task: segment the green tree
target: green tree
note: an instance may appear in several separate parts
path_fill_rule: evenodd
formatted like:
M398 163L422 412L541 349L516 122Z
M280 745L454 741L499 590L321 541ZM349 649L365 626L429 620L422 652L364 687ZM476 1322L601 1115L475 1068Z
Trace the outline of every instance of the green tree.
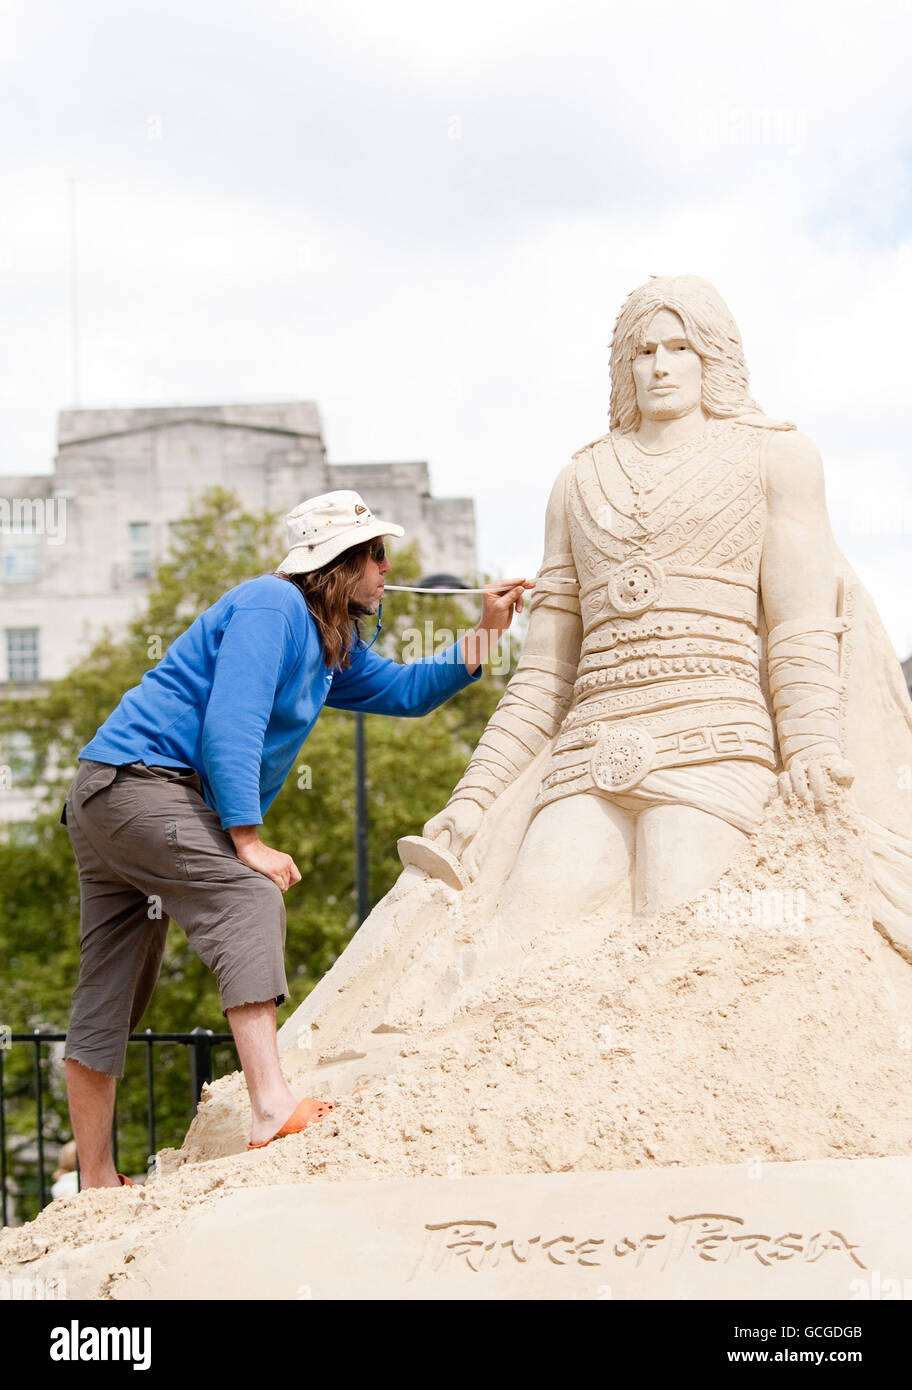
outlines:
M106 631L73 669L38 696L0 701L0 740L14 731L26 732L35 754L35 777L46 786L40 811L29 824L11 826L0 844L0 952L9 962L0 1021L16 1032L42 1027L64 1031L78 968L79 887L72 852L59 814L79 753L123 696L162 658L172 640L233 585L275 568L275 518L244 512L236 496L217 488L202 496L193 512L173 530L172 551L156 571L145 610L120 637ZM260 833L267 842L294 855L303 879L286 894L288 999L278 1015L281 1023L337 958L357 927L354 849L354 717L326 708L304 746ZM400 872L395 840L414 832L445 803L502 692L508 675L487 674L432 714L415 720L366 716L371 902L385 895ZM140 1028L181 1033L197 1025L228 1032L213 977L193 953L178 926L171 924L158 986ZM429 653L474 623L480 605L449 597L390 594L385 600L379 650L397 660ZM142 1172L149 1148L145 1128L145 1049L133 1045L117 1099L121 1169ZM180 1142L188 1120L187 1066L176 1054L163 1064L156 1048L157 1147ZM21 1047L6 1053L7 1123L12 1147L35 1130L31 1048ZM44 1131L50 1145L70 1136L60 1068L49 1079ZM393 581L414 584L421 571L414 546L393 553ZM22 1215L32 1215L37 1202L34 1183L22 1202ZM237 1061L229 1044L221 1058L221 1068L231 1071ZM20 1186L29 1186L20 1164Z

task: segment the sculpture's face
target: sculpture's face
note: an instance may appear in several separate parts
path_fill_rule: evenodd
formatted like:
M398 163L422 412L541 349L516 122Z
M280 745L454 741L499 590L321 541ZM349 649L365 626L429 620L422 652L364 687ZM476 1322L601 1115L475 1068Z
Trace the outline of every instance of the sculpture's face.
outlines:
M632 367L637 403L641 416L646 419L657 420L678 418L702 407L702 359L688 341L683 323L677 314L667 309L661 309L654 316L647 328L644 343L633 360Z

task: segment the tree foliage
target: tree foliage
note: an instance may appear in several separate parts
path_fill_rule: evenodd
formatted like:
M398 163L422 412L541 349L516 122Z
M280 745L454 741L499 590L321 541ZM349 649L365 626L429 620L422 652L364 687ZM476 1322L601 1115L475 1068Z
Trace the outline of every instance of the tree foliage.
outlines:
M38 696L0 701L0 738L24 730L35 753L35 777L45 787L39 812L28 824L11 826L0 843L0 952L8 961L0 1021L16 1032L42 1028L64 1031L79 960L79 888L72 850L58 816L80 752L129 688L137 685L189 623L233 586L275 568L275 518L245 512L234 494L216 488L203 495L190 515L172 530L172 550L155 572L146 607L119 636L106 630L74 668ZM288 1000L278 1014L281 1023L337 958L356 929L354 715L325 708L266 818L260 837L294 857L303 879L286 893ZM414 720L366 716L370 899L376 904L401 872L395 840L419 829L447 800L504 689L507 676L489 673L431 714ZM140 1027L163 1032L185 1032L197 1026L228 1032L213 977L196 957L178 925L171 924L158 987ZM434 652L475 622L478 603L441 596L390 594L385 600L378 650L396 660ZM141 1172L146 1164L144 1048L132 1045L118 1099L121 1168ZM5 1053L8 1140L12 1154L35 1129L31 1048L22 1046ZM156 1068L158 1145L179 1143L188 1120L186 1061ZM70 1136L61 1067L48 1066L44 1132L51 1148ZM422 571L414 546L392 553L391 581L414 584ZM36 1200L20 1162L21 1215L32 1215ZM237 1065L230 1045L222 1054L224 1070Z

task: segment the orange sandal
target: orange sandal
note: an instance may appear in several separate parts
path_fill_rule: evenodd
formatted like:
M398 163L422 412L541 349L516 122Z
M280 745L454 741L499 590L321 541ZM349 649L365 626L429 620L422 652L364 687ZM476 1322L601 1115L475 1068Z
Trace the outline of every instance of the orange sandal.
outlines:
M131 1187L134 1185L131 1179L124 1174L118 1173L117 1176L122 1186Z
M301 1132L310 1124L323 1118L336 1107L332 1102L322 1102L306 1096L298 1104L289 1118L271 1139L258 1143L248 1143L247 1147L248 1151L265 1147L277 1139Z

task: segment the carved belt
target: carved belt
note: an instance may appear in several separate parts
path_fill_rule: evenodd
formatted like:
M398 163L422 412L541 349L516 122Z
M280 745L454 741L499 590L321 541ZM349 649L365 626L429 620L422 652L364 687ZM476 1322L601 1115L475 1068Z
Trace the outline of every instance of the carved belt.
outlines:
M635 617L651 609L669 611L690 611L743 621L755 625L757 617L757 583L753 577L740 575L728 579L692 572L685 574L667 574L659 562L646 557L627 560L611 568L603 581L593 585L590 580L581 587L580 597L587 628L603 614L621 617Z
M620 793L636 787L652 770L741 757L775 768L771 730L760 715L731 719L732 712L718 711L703 724L693 728L692 717L685 728L672 727L648 729L639 723L598 721L564 731L555 742L551 769L543 779L538 800L552 792L584 790L591 788Z
M616 689L592 698L585 698L571 707L562 725L563 732L602 719L616 719L649 716L651 728L654 716L666 710L679 708L684 704L729 703L734 700L741 706L747 705L762 714L766 709L758 679L700 675L688 679L656 680L624 689Z
M564 783L583 778L600 790L618 792L629 790L643 780L654 764L657 751L656 742L646 730L630 724L605 728L598 732L591 725L584 732L588 735L591 729L596 736L585 740L592 750L582 759L575 757L568 763L554 767L543 779L539 793L539 798Z
M620 688L627 686L653 686L680 676L726 676L730 682L738 681L743 683L746 678L756 675L756 667L743 658L705 657L658 657L635 659L582 673L574 683L574 699L579 701L611 687Z
M596 786L603 790L621 792L634 786L642 780L651 769L655 760L657 749L655 741L646 730L631 725L605 728L597 737L589 762L590 771Z

